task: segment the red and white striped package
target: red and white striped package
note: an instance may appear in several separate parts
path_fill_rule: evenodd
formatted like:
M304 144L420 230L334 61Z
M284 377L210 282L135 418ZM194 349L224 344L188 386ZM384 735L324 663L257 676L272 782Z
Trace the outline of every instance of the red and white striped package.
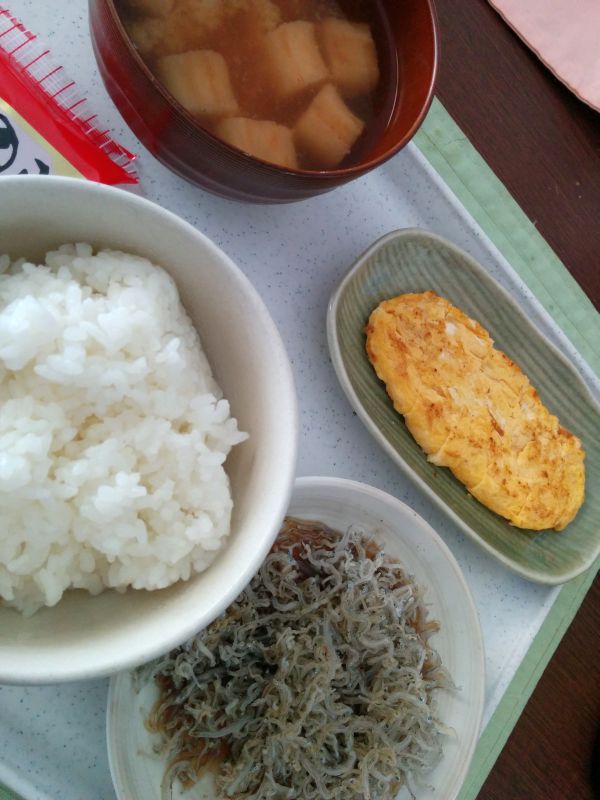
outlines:
M108 184L132 184L138 181L133 165L135 156L113 140L107 130L102 129L86 98L53 57L48 47L11 15L7 8L0 4L0 176L11 174L54 174L80 177Z

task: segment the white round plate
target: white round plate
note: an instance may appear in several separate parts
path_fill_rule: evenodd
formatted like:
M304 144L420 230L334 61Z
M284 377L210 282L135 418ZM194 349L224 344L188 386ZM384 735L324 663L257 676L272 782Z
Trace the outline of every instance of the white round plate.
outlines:
M440 719L451 730L444 744L444 758L417 791L417 800L454 800L465 778L479 734L484 700L484 663L482 637L477 613L469 590L456 560L435 531L409 507L395 498L377 489L354 481L332 478L297 478L288 513L293 516L322 522L339 531L352 526L383 542L387 552L400 560L425 591L425 598L431 618L439 620L441 628L432 641L457 686L457 691L439 691L437 698ZM160 786L166 763L152 751L156 740L144 726L144 720L156 697L155 687L149 683L136 692L133 671L114 676L110 685L107 718L107 737L110 766L118 800L161 800ZM191 790L174 793L174 797L190 800L216 800L213 783L208 778ZM408 792L403 788L397 800L408 800Z

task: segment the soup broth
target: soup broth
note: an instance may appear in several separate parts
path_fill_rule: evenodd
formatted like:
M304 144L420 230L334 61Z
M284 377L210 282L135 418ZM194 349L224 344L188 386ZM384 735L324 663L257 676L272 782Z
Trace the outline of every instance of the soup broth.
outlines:
M383 31L382 12L376 0L175 0L120 0L120 10L129 35L148 65L174 97L210 131L229 144L263 160L292 169L318 170L342 168L361 158L387 123L393 104L397 75Z

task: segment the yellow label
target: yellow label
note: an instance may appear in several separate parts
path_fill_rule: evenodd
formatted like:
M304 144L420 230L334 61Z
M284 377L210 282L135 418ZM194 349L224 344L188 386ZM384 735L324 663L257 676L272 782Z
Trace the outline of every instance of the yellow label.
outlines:
M7 103L0 98L0 176L22 174L48 174L82 178L85 177L77 170L20 115Z

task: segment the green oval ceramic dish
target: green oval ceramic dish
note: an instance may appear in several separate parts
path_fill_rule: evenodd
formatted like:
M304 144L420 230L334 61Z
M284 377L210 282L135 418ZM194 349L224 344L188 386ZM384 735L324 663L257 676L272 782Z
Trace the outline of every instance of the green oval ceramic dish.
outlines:
M540 583L557 584L570 580L592 565L600 553L600 408L573 365L532 323L503 287L490 277L483 267L455 246L434 234L415 229L393 232L375 243L356 263L333 294L329 306L327 326L332 361L343 390L369 431L403 470L474 540L520 575ZM412 437L376 375L365 353L364 326L372 310L383 300L405 292L417 292L429 289L445 297L488 329L497 347L507 353L525 372L550 410L557 415L562 424L581 438L586 452L586 499L576 518L562 532L548 531L537 532L519 530L475 500L448 469L433 466Z

